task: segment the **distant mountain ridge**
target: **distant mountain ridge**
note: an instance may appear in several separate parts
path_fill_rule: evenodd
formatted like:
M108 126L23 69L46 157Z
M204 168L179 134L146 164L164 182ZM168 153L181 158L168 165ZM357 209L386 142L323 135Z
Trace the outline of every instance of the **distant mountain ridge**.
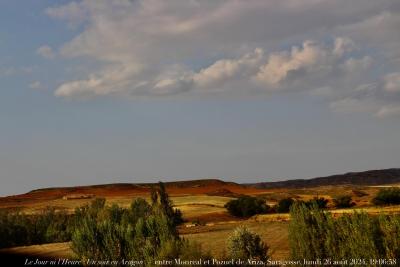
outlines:
M243 184L245 185L261 189L272 188L297 188L312 187L328 185L341 185L345 184L360 185L382 185L387 184L400 183L400 168L394 168L390 169L372 170L360 172L351 172L343 174L333 175L324 177L320 177L308 179L298 179L281 181L273 182L263 182L257 183Z

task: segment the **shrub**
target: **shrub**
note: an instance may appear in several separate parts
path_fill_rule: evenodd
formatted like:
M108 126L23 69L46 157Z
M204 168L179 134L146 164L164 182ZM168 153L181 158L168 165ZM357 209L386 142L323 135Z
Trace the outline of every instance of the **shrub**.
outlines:
M233 259L252 260L259 260L266 261L268 258L267 254L268 248L266 244L261 240L260 236L252 232L248 228L242 226L235 229L234 231L228 239L228 256Z
M285 198L281 200L280 200L277 205L276 208L276 212L281 213L285 213L289 212L291 206L294 202L295 201L291 198Z
M324 237L328 228L331 226L329 218L327 218L326 214L321 211L316 204L315 204L310 207L304 203L298 202L291 206L290 212L291 218L289 226L289 236L290 252L292 259L305 259L310 260L320 258L318 259L326 258L327 252L324 245Z
M316 207L320 209L324 209L326 208L329 201L326 199L322 197L314 197L314 198L306 202L305 201L306 206L311 207Z
M400 204L400 188L389 188L385 189L381 189L377 194L373 200L372 199L373 204L378 205L399 204Z
M180 238L176 229L177 219L177 210L172 209L172 203L164 190L161 185L159 191L153 190L152 197L152 205L148 204L144 199L135 199L128 210L114 205L110 207L106 206L104 199L96 199L91 204L80 208L76 210L76 227L72 237L72 249L84 263L87 259L97 260L102 260L117 261L123 259L132 259L143 260L145 266L153 266L155 260L171 260L186 255L185 250L189 250L197 255L204 255L199 247Z
M368 265L370 259L394 259L400 257L400 216L386 216L382 215L378 217L371 216L365 213L354 213L350 215L344 215L335 220L330 213L322 211L315 205L308 207L302 203L297 203L292 206L290 213L291 219L289 226L289 234L290 252L292 260L300 260L304 259L309 260L322 259L341 260L360 259L365 261L364 265Z
M143 259L147 262L151 262L161 254L166 257L167 252L172 253L178 249L179 242L179 238L172 220L163 213L158 210L152 210L153 208L142 199L137 199L132 202L130 209L124 209L114 205L110 207L104 206L104 199L96 199L91 205L77 209L77 225L72 237L72 249L84 262L88 259L101 260L116 260L132 258Z
M265 213L269 211L269 206L267 205L266 204L264 200L254 197L246 196L244 196L237 199L229 201L230 202L226 203L224 207L226 208L231 215L239 217L248 217L252 216L256 214L260 214Z
M383 244L382 245L384 251L384 255L388 258L392 259L399 258L400 254L400 215L394 216L380 216L379 221L381 232Z
M348 208L354 206L355 204L356 203L352 202L352 197L349 195L341 195L343 196L339 196L333 199L334 204L336 208Z

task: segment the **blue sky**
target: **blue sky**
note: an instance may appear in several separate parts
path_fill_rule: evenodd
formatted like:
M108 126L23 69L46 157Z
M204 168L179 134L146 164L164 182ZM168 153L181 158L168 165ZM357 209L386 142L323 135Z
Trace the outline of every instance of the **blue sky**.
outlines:
M213 177L239 182L252 182L321 176L351 171L395 167L399 167L400 144L398 140L400 112L400 5L396 0L370 1L366 0L340 1L315 0L295 1L159 1L5 1L0 2L0 189L0 196L22 193L35 188L122 182L140 182L178 180Z

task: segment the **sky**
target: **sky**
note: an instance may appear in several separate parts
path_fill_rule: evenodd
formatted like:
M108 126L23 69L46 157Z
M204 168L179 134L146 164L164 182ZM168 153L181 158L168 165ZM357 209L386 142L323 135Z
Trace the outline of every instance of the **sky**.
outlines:
M0 195L12 195L39 188L125 182L147 182L211 178L245 183L316 177L353 171L400 167L400 2L396 0L258 0L250 1L228 0L215 1L181 0L123 0L41 1L1 0L0 8Z

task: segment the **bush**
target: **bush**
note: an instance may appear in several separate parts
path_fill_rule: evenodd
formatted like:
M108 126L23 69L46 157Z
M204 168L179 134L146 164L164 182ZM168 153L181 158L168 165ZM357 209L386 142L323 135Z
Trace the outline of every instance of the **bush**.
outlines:
M145 260L149 264L162 255L165 259L168 253L175 255L175 251L179 251L180 240L172 220L163 213L154 209L142 199L137 199L133 201L130 209L124 209L114 205L110 207L104 206L104 199L97 199L88 206L77 209L77 225L72 237L72 250L84 261L89 259L98 260L107 260L112 261L132 258Z
M147 203L144 199L135 199L128 210L114 205L110 207L106 206L104 199L96 199L91 204L80 208L76 210L76 225L75 230L72 236L72 249L84 263L87 259L107 261L119 261L122 259L132 259L143 260L144 266L153 266L155 260L171 260L186 257L188 252L198 255L204 255L200 247L196 245L184 240L179 237L176 227L179 211L172 209L172 203L164 190L161 185L159 191L153 190L151 197L152 201L151 205Z
M311 260L320 259L343 260L358 259L365 260L364 265L368 265L370 259L392 259L400 257L400 216L384 216L374 217L364 213L354 213L350 215L344 215L335 220L330 213L322 211L315 205L308 207L303 204L297 203L292 206L290 213L291 219L289 226L289 234L290 252L292 260Z
M229 258L233 259L252 260L259 260L266 261L268 258L267 254L268 250L267 245L262 242L260 236L252 232L245 227L242 226L235 229L234 231L228 239L228 254Z
M238 217L249 217L254 215L257 214L267 213L270 209L268 205L266 205L265 201L261 199L254 197L247 196L243 196L235 200L232 200L225 204L224 208L225 207L231 215Z
M385 189L381 189L377 194L373 200L372 199L373 204L378 205L399 204L400 204L400 188L389 188Z
M280 200L277 205L276 208L276 212L281 213L285 213L289 212L291 206L294 202L295 201L291 198L285 198L281 200Z
M352 202L352 197L349 195L341 195L343 196L339 196L333 199L334 204L336 208L348 208L354 206L355 204L356 203Z
M326 199L322 197L314 197L314 198L310 200L305 202L301 201L298 201L298 203L302 203L306 205L308 207L315 207L320 209L324 209L326 208L329 201Z

